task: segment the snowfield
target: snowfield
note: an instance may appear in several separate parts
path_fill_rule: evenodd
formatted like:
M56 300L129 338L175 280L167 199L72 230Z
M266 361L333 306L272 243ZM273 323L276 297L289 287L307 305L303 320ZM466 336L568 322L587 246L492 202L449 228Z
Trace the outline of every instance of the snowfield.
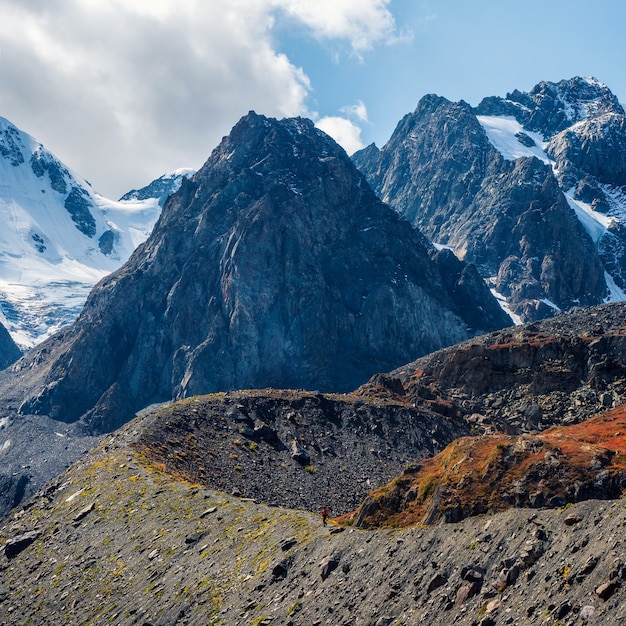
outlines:
M484 116L477 116L478 121L484 129L491 143L502 155L506 160L514 160L518 158L535 156L548 165L554 164L545 151L546 143L540 134L525 130L521 124L512 117ZM536 146L527 146L520 142L517 135L524 135L533 140Z
M25 349L33 346L76 319L92 287L103 277L121 266L139 244L146 240L158 218L161 209L157 198L123 201L115 201L105 198L92 189L91 185L61 163L37 141L14 126L7 120L0 118L0 266L0 319L20 347Z

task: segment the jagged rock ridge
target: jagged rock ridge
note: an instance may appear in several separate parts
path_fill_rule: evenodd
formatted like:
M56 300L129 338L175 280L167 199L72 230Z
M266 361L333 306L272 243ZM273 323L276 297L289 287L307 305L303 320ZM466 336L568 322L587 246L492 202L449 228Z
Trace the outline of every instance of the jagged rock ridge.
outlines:
M623 229L626 138L623 108L607 87L593 79L574 79L557 83L541 83L528 94L516 91L504 98L486 98L475 110L463 101L455 103L433 95L423 97L414 113L405 116L381 151L373 145L354 155L354 160L384 201L388 202L433 241L453 248L458 256L475 264L507 300L509 307L524 320L539 319L577 305L598 304L608 297L622 299L624 234ZM605 269L611 277L607 287Z
M191 177L196 171L188 168L181 168L169 173L165 174L152 181L146 186L139 189L134 189L121 196L120 201L143 200L154 198L158 200L158 205L163 206L168 197L177 191L182 184L182 179Z
M626 402L626 303L614 303L577 310L538 322L501 330L430 354L389 373L388 377L415 403L429 402L444 406L450 415L462 416L480 429L481 425L511 434L537 432L556 425L577 423Z

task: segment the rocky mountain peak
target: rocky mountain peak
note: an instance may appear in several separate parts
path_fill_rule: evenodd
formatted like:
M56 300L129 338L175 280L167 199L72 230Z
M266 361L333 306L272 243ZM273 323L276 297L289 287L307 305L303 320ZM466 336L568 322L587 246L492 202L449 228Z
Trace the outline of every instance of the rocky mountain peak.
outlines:
M39 142L4 118L0 118L0 240L0 275L1 289L0 320L21 347L32 347L77 318L90 290L96 282L126 261L137 245L147 237L160 211L156 199L116 202L99 195L89 183L75 173Z
M366 150L354 154L353 159L379 195L434 242L452 249L458 257L475 265L507 301L509 308L523 320L538 319L574 305L599 303L608 295L598 255L588 234L575 217L562 192L550 166L550 159L517 122L493 116L507 114L501 106L511 108L511 102L502 100L481 117L465 102L453 103L441 97L429 95L424 97L413 112L400 121L388 143L380 151ZM500 150L492 141L490 123L502 137L502 125L518 124L510 133L509 152ZM517 150L523 158L511 158Z
M592 77L576 77L557 82L541 81L529 92L522 92L515 90L504 98L490 97L483 99L476 109L477 115L511 115L529 130L542 133L546 140L576 123L609 114L624 115L624 110L617 98L606 85Z
M120 202L138 200L157 199L160 206L163 206L168 197L177 191L182 184L183 179L191 177L196 172L189 168L180 168L172 172L165 174L154 180L144 187L129 191L120 198Z

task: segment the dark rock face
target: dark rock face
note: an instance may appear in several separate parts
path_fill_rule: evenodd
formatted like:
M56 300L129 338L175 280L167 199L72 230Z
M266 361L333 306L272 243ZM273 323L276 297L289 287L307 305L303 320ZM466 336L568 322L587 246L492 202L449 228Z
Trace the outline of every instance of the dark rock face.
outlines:
M626 319L626 303L613 303L577 310L534 323L501 330L430 354L387 375L401 384L407 398L417 405L424 402L446 407L449 415L463 416L480 430L483 426L514 435L541 431L553 426L574 424L626 402L626 335L624 331Z
M10 126L3 129L0 135L0 156L8 160L15 168L24 162L24 157L20 148L19 132L14 126Z
M168 200L151 237L122 269L105 279L94 289L77 324L34 351L19 369L31 371L20 413L45 415L71 423L87 413L89 427L101 432L125 422L140 408L153 401L227 389L270 386L327 390L350 390L378 371L385 371L423 354L508 322L484 286L459 265L444 281L439 265L432 260L421 236L376 197L343 150L309 121L296 119L279 122L251 113L240 121L191 181L185 180L179 192Z
M617 189L626 183L626 139L624 111L608 88L595 80L578 78L558 83L541 83L528 94L516 91L505 98L487 98L474 110L465 102L454 103L433 95L422 98L414 113L405 116L381 151L372 145L352 157L377 193L431 240L453 248L457 256L476 265L483 277L492 279L497 290L505 296L511 309L524 320L540 319L553 314L555 305L560 309L602 302L609 295L603 271L608 270L621 288L626 268L623 258L626 242L617 219L596 245L574 213L564 194L573 188L573 198L582 200L600 212L616 212L623 194ZM507 160L491 143L477 116L512 116L530 132L542 133L546 141L545 152L554 161L553 168L533 156ZM516 133L521 146L536 146L535 140L525 133Z
M67 184L65 178L69 174L65 168L48 152L44 150L40 150L33 153L30 162L31 168L37 177L41 178L47 173L49 177L51 186L54 190L62 194L67 193Z
M548 151L558 165L560 172L559 177L564 186L572 186L587 176L596 183L620 186L626 185L626 118L624 114L609 113L600 117L583 121L563 131L551 139L548 146Z
M119 240L119 234L111 229L106 231L99 237L98 241L98 245L102 253L108 255L113 252L115 243Z
M9 366L19 359L22 354L21 350L17 346L4 326L0 324L0 369L3 369Z
M92 201L88 194L84 189L77 187L73 187L65 200L65 207L71 216L76 225L77 229L89 237L93 237L96 232L96 223L94 218L90 211L92 205Z

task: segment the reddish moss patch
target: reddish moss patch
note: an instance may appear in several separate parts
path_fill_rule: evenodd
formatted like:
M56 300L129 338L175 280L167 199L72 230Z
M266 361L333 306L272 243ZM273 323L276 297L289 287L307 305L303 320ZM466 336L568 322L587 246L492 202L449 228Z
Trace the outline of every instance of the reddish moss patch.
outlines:
M440 520L455 521L473 515L504 510L513 506L561 506L567 503L592 498L613 498L622 496L626 488L626 404L574 426L552 428L539 435L509 436L502 434L479 437L467 437L456 440L435 457L423 461L399 478L371 494L367 506L371 513L364 516L358 511L345 519L358 520L361 526L386 526L401 527Z

